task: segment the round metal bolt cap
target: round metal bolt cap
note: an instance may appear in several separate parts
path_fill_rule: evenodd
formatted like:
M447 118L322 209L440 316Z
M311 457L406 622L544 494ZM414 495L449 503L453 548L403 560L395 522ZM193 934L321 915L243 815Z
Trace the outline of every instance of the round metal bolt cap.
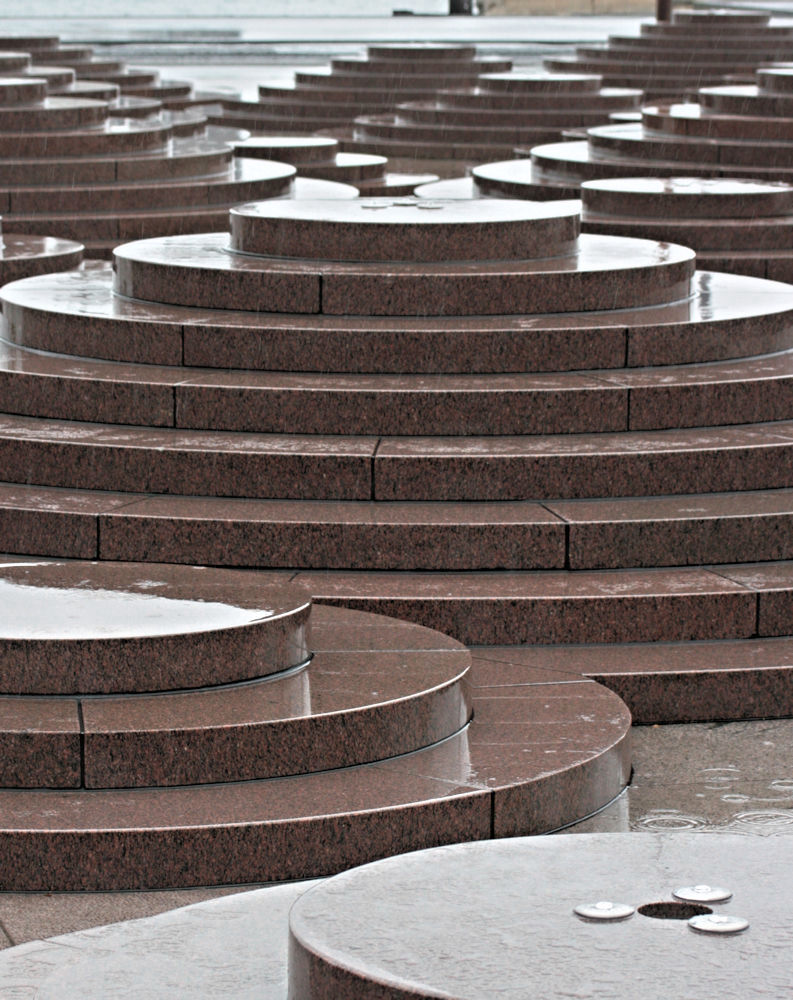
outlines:
M715 887L703 884L683 887L677 889L673 892L673 896L678 899L686 901L695 902L713 903L726 901L732 897L732 891L721 887Z
M635 908L627 904L607 901L598 901L598 902L576 906L573 913L586 920L599 921L618 921L627 919L635 913Z
M749 922L745 918L723 914L705 914L692 917L688 922L689 926L694 930L701 933L722 934L736 934L746 930L749 926Z

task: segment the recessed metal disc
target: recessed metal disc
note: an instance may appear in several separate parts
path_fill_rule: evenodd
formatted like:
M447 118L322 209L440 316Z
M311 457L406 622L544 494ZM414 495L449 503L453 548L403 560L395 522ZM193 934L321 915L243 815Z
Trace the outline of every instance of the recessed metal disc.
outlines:
M746 930L749 926L749 922L745 918L723 914L712 913L691 917L688 923L693 930L703 933L722 934L735 934Z
M678 899L691 902L713 903L726 901L732 897L732 892L725 888L699 884L700 885L689 886L678 888L673 892L673 896Z
M626 919L634 914L635 908L627 904L607 901L598 901L598 902L576 906L574 910L575 914L586 920L601 921L617 921Z

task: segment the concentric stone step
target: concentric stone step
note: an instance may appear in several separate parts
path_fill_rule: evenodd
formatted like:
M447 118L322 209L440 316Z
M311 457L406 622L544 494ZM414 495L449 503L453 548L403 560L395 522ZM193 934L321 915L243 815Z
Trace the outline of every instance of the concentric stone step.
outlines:
M779 183L760 183L756 181L675 177L671 178L638 178L585 182L580 186L583 202L582 225L585 231L628 236L648 236L692 246L697 252L698 262L715 270L757 275L787 281L793 280L793 188Z
M0 285L26 277L71 269L79 266L83 256L83 246L78 243L46 236L20 235L6 232L0 235Z
M769 24L769 14L745 11L729 12L718 10L690 11L684 9L673 11L671 20L643 23L640 36L611 36L604 46L578 46L573 57L555 57L545 60L544 65L553 72L582 73L601 73L606 86L641 88L652 99L678 98L699 87L721 82L740 73L750 76L761 63L793 58L793 34L788 26Z
M790 291L786 286L745 277L706 272L694 276L691 299L635 311L535 315L527 325L525 316L397 318L265 313L260 318L240 310L224 311L158 304L155 319L150 305L114 295L111 270L108 264L93 262L79 271L53 275L5 288L2 296L7 338L19 346L65 354L151 364L293 372L475 374L634 367L716 361L785 350L793 346Z
M390 195L395 196L412 195L417 185L436 181L438 176L431 174L396 174L387 172L387 160L384 156L339 152L339 142L331 137L318 137L276 136L251 137L234 145L235 155L244 158L268 159L285 162L295 166L300 176L345 182L355 185L361 194L373 197Z
M610 110L638 107L641 97L639 90L600 90L601 77L512 72L481 75L475 85L466 90L441 88L433 101L398 104L395 114L365 115L356 118L352 138L344 142L345 149L387 154L409 160L431 157L448 163L444 173L453 172L454 162L509 157L515 145L546 142L561 138L563 129L604 122Z
M386 112L405 100L431 100L441 86L473 85L480 74L510 70L510 60L490 58L476 58L473 46L441 46L402 45L388 52L384 46L367 46L367 56L361 59L347 57L334 59L328 69L319 71L297 71L292 87L266 84L259 87L259 102L225 101L222 115L209 117L214 122L221 121L251 129L255 133L306 133L322 129L349 126L357 115Z
M311 616L314 659L306 671L282 675L268 698L264 683L249 688L248 702L235 710L230 689L141 698L82 699L83 721L72 720L70 744L84 743L84 778L108 774L104 760L112 759L111 779L151 766L160 787L105 789L2 789L4 888L112 888L274 880L335 871L367 859L424 845L552 829L607 802L627 780L629 715L615 695L590 682L514 685L508 697L494 682L493 664L483 661L468 669L471 654L436 632L379 617L330 608L316 608ZM273 739L269 766L279 768L283 753L303 766L375 756L376 763L230 783L226 776L208 783L167 787L167 775L183 778L194 748L216 748L202 762L216 774L237 767L265 767L265 743ZM64 701L57 718L53 701L20 699L3 743L14 751L20 745L19 725L33 709L39 718L39 780L59 762L57 741L46 732L66 731ZM572 725L587 746L549 768L547 753ZM225 723L240 708L249 721L239 745ZM378 755L419 740L424 748L387 760ZM527 747L523 742L526 725L539 726L547 736ZM470 675L475 717L470 723L464 683ZM451 733L443 742L426 745L443 728ZM505 727L501 710L508 706L511 715ZM168 745L183 747L173 758ZM210 580L212 571L192 570ZM214 574L226 584L231 574Z
M4 74L13 74L19 71L25 71L31 66L31 59L29 54L10 51L5 51L0 48L0 71Z
M11 106L43 101L47 96L48 89L46 81L28 77L2 76L0 80L0 105L4 110Z
M200 569L169 570L158 580L152 567L136 565L53 563L7 559L1 564L6 615L3 627L3 694L61 695L83 693L138 692L200 687L262 677L305 664L309 654L307 627L310 601L298 588L263 588L260 580Z
M242 567L261 562L276 568L402 570L445 570L622 569L632 567L673 566L793 558L789 537L791 502L789 489L678 496L535 502L390 502L373 507L368 501L336 502L142 496L138 494L4 484L0 493L0 536L7 551L30 551L49 556L135 561L164 559L174 563L223 564ZM27 529L20 536L14 527L24 523Z
M219 656L200 680L191 654L177 657L179 681L112 690L19 690L0 699L5 788L0 791L0 885L29 890L159 887L313 877L387 854L440 843L550 831L602 807L628 780L628 715L620 690L652 721L676 699L679 718L787 711L793 566L790 538L793 432L790 397L793 289L755 277L694 271L694 253L671 244L578 234L574 206L479 198L456 203L369 199L359 204L265 202L237 209L228 232L142 241L116 250L115 274L105 265L12 283L1 293L8 346L0 374L6 411L0 419L0 539L12 563L94 559L98 574L134 561L141 588L185 572L196 588L217 573L261 595L267 583L301 584L320 605L311 612L310 665L270 674L253 656ZM458 642L520 649L479 649L470 664ZM87 563L62 564L89 582ZM735 674L730 695L714 695Z
M670 177L693 176L730 179L747 178L779 183L792 181L791 154L793 147L793 103L781 108L775 103L793 78L793 69L782 66L771 72L758 70L756 86L701 88L699 104L677 103L645 107L639 122L589 128L586 141L536 146L530 150L531 168L525 168L526 197L568 196L571 190L585 181L632 177Z
M116 61L95 57L88 46L57 46L44 39L41 45L31 46L33 57L16 49L0 55L0 71L11 74L0 86L0 205L10 229L34 235L49 235L85 243L88 255L107 256L120 241L149 236L222 228L228 207L253 199L295 194L286 179L280 186L264 177L268 169L261 164L236 163L227 144L231 134L208 136L206 119L194 111L161 111L164 98L192 102L192 84L179 81L160 81L156 72L131 70Z
M357 329L369 329L402 379L349 376L366 368L351 320L341 316L326 326L311 314L241 314L243 272L272 282L268 307L285 293L280 277L323 274L323 295L334 274L350 266L395 267L387 258L412 252L423 229L430 255L446 258L456 247L481 255L524 253L538 220L549 220L566 242L571 209L482 199L454 212L418 210L415 203L335 210L273 203L239 211L235 241L258 254L228 252L229 236L131 245L115 255L118 284L138 302L112 294L106 268L16 284L5 294L9 337L23 346L95 353L86 348L101 341L107 357L163 362L177 368L140 370L15 355L5 382L9 407L23 412L3 418L6 478L46 493L16 494L9 482L8 523L22 509L47 550L60 517L82 520L100 558L194 560L299 570L316 597L419 618L471 642L549 641L559 643L750 637L756 633L759 594L702 566L766 557L784 560L792 434L789 355L715 363L762 341L790 349L789 287L744 277L697 274L692 300L674 300L652 309L530 317L491 327L491 377L473 365L473 353L449 365L479 380L408 378L418 342L484 332L479 318L377 324L361 315ZM166 309L159 302L176 285L186 304L207 284L158 278L154 289L145 270L153 260L166 276L178 249L211 246L235 312ZM279 381L263 371L200 373L191 329L218 346L218 331L245 331L257 365L242 364L244 339L230 367L273 368L273 350L259 351L280 328L293 349L291 374ZM542 362L551 340L524 345L523 362L535 381L505 377L511 357L502 350L516 332L547 330L584 336L567 344L568 376ZM342 257L356 242L386 260L355 264L282 255L311 253ZM537 424L504 423L524 412L536 422L543 383L555 406ZM664 245L635 287L652 277L669 251ZM344 337L346 355L327 353L328 336ZM311 549L319 524L335 525L327 541ZM262 391L281 423L263 424ZM606 364L592 365L593 352L614 350ZM411 265L416 274L435 271L433 262ZM615 255L634 245L611 238ZM414 409L420 393L427 394L427 410ZM40 285L57 292L49 306ZM302 500L290 521L288 500ZM318 308L319 297L305 299L306 310ZM515 398L519 386L529 393L522 405ZM364 545L374 551L364 558L355 554Z
M667 833L612 833L553 838L518 839L421 852L348 871L306 891L290 909L288 996L294 1000L317 1000L331 995L369 998L491 997L495 991L560 1000L580 990L583 968L616 1000L633 997L633 984L647 976L647 1000L665 998L664 971L672 966L691 971L691 1000L705 1000L712 995L748 995L755 989L756 974L745 954L751 950L770 990L788 975L783 957L792 905L776 874L793 860L790 838L777 837L773 847L758 837L675 832ZM695 906L674 896L695 874L702 886L726 886L729 900ZM687 923L694 914L711 914L713 931L730 929L732 918L740 918L734 933L699 933ZM584 919L576 914L585 906L607 914L624 906L623 919ZM719 952L710 975L698 976L704 953ZM494 969L493 941L509 943ZM465 962L449 959L464 954Z
M496 261L480 257L474 272L468 261L413 263L409 260L417 251L417 234L453 233L458 241L486 221L478 202L434 203L418 200L403 206L386 200L323 206L318 203L284 213L276 201L237 209L232 214L232 247L245 251L237 256L224 253L225 235L183 241L176 261L175 244L141 243L124 246L115 256L115 290L126 297L222 309L245 307L276 312L321 312L332 315L479 315L547 310L572 311L640 307L688 297L695 255L685 248L634 241L627 258L623 248L597 237L581 237L575 245L570 242L576 228L570 205L511 207L491 210L505 223L509 213L529 214L538 233L561 231L567 239L554 238L556 256ZM406 249L395 261L331 262L306 257L290 259L282 254L310 251L312 224L321 226L328 217L347 248L365 244L368 232L393 230L395 241L403 241ZM263 257L274 245L257 242L254 233L282 229L273 221L291 213L295 219L289 226L308 235L300 250L287 243L275 248L277 256ZM606 270L620 275L607 286L599 279ZM475 244L470 252L476 260Z
M309 602L300 589L282 583L267 585L260 574L121 564L6 562L0 566L7 619L3 635L4 693L0 698L0 730L5 748L2 780L5 785L96 788L188 785L302 774L359 764L414 751L458 733L470 720L470 696L466 680L471 655L460 645L439 635L429 644L423 628L402 626L400 649L389 652L326 650L309 655ZM18 727L36 719L38 751L32 756Z
M793 354L789 352L754 359L662 369L596 370L589 373L539 373L531 375L360 375L352 386L349 376L317 373L264 373L229 370L127 364L77 359L72 363L2 344L0 348L0 376L6 412L122 424L271 433L414 435L437 436L570 433L641 430L724 425L749 421L793 419L790 388L793 377Z

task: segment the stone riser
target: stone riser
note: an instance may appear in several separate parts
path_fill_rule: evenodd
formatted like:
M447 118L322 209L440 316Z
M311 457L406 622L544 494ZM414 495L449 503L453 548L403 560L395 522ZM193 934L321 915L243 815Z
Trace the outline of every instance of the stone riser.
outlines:
M427 73L413 73L372 71L356 73L334 72L330 74L303 72L295 72L295 85L298 90L307 87L322 89L326 88L348 90L352 93L359 91L392 89L398 93L407 90L429 90L434 88L473 85L477 81L480 71L476 69L464 70L454 73L442 72L434 72L430 69ZM501 63L499 68L508 68L509 63ZM495 68L484 72L495 72Z
M403 438L294 436L130 428L6 415L0 422L0 449L6 478L12 482L99 490L271 498L414 500L501 500L638 496L791 487L790 465L793 460L793 425L789 422L724 428L537 437L463 438Z
M793 216L781 218L763 218L756 220L699 220L670 218L666 221L639 217L615 219L590 213L583 220L582 231L605 234L648 238L690 246L697 251L699 262L703 251L712 256L722 252L724 257L729 257L728 251L756 251L759 257L772 257L779 253L788 256L793 246Z
M359 377L354 385L346 375L256 375L252 373L205 371L199 368L133 367L76 360L73 365L28 354L6 345L0 357L0 388L6 413L120 424L265 433L411 435L553 434L664 429L793 419L793 362L789 353L766 359L685 369L594 371L590 373L511 376Z
M630 715L616 696L587 681L544 686L541 692L524 683L511 689L509 724L500 721L505 703L491 664L485 662L473 673L476 720L461 733L437 746L382 763L294 777L186 788L91 792L8 790L0 793L4 828L0 836L4 889L110 889L257 882L328 874L364 860L432 844L548 831L594 811L615 796L628 780ZM353 621L330 609L315 608L317 643L366 642L366 648L389 649L394 628L356 630ZM548 765L548 750L557 746L558 733L573 726L588 748ZM556 724L543 741L535 742L540 719ZM535 740L526 748L526 726L534 726ZM587 722L581 723L581 705L587 703Z
M474 75L508 71L512 65L509 60L488 57L475 59L466 58L452 59L417 59L411 54L404 59L370 59L335 57L331 59L330 64L333 77L338 75L351 76L387 75L400 80L410 76Z
M148 209L159 210L219 205L228 206L242 202L281 196L289 193L292 175L282 169L277 173L267 163L264 167L247 159L247 166L232 167L224 177L216 175L209 184L205 178L182 181L143 181L133 184L118 183L112 186L94 185L61 189L41 187L24 189L8 188L0 195L0 211L10 219L14 217L40 216L48 212L53 220L60 215L91 213L96 216L106 213L119 214Z
M793 169L793 142L746 142L722 140L701 141L689 137L662 138L631 125L597 127L588 131L587 140L594 158L625 155L633 159L680 161L700 164L704 166L715 165L728 168L740 167L749 172L756 166L762 169L780 168L789 172Z
M673 105L662 109L644 108L642 112L642 127L648 134L655 137L672 135L685 139L705 140L722 139L744 142L754 140L773 143L793 142L793 118L736 117L724 115L701 114L699 105Z
M456 316L621 309L679 301L689 297L693 275L693 252L673 245L660 261L651 242L635 241L631 246L631 257L616 253L614 243L596 236L581 236L577 242L575 255L565 254L563 248L554 246L557 255L549 268L543 260L477 261L475 270L467 260L436 263L320 261L228 253L228 237L220 232L196 240L184 239L178 261L159 243L143 240L119 249L115 256L114 290L121 295L148 301L220 309L369 316ZM603 266L614 272L607 288L599 279Z
M440 172L439 164L445 164L444 175L458 176L471 165L498 157L505 157L511 154L514 143L489 143L477 144L473 142L460 143L404 141L381 138L365 138L356 127L353 139L343 143L343 148L376 155L386 155L390 159L401 159L413 166L413 161L432 161L427 165Z
M219 313L195 308L158 306L156 322L148 305L113 298L108 265L93 265L81 271L6 288L3 295L8 337L19 346L82 356L143 363L295 372L304 371L359 373L460 373L557 372L561 370L619 368L715 361L785 350L793 347L793 334L785 289L766 286L761 289L706 272L695 279L695 297L692 301L638 311L630 315L568 316L560 323L549 317L538 319L528 331L521 317L460 319L406 318L395 322L386 318L305 316L265 314L254 321L244 312ZM714 321L710 307L714 296L725 304L719 319Z
M314 114L320 109L330 111L335 108L337 113L341 111L359 113L372 109L388 110L402 102L416 100L433 100L437 89L434 85L419 87L405 87L396 91L389 87L364 89L326 86L303 86L293 88L270 86L259 87L259 103L264 111L270 108L274 110L288 109L296 114Z
M632 499L489 503L401 503L235 500L195 497L163 497L4 484L0 493L0 539L4 552L23 551L53 557L141 562L161 560L172 563L342 570L402 570L464 573L491 570L600 570L768 561L793 558L790 530L793 507L790 490Z
M41 81L33 80L27 80L23 76L0 79L0 106L5 110L11 106L44 101L48 93L47 85Z
M750 638L756 636L788 636L791 610L791 563L770 563L727 567L578 572L448 574L304 571L295 578L312 592L316 601L401 617L444 631L469 645L652 642Z
M414 626L340 613L339 624L359 619L387 625L402 647L400 651L364 651L324 650L316 653L309 664L259 681L150 695L91 697L0 697L0 743L4 751L0 774L3 787L82 788L168 787L299 775L368 763L419 750L459 732L470 720L470 696L466 678L471 655L457 643Z
M561 114L581 110L585 112L589 109L607 114L611 111L641 106L642 92L637 90L610 88L604 88L592 94L573 95L553 92L535 94L509 93L492 93L477 89L466 91L440 90L436 100L444 107L466 109L473 111L501 111L517 113L524 111L529 114Z
M455 127L493 127L504 128L551 127L557 130L566 127L605 124L608 119L609 109L581 108L554 111L545 109L533 113L519 107L514 110L495 110L491 108L448 105L442 98L435 105L405 104L399 106L397 116L400 123L425 125L430 124Z
M793 54L793 38L789 37L784 41L742 35L716 45L709 45L707 38L685 36L672 39L654 38L628 38L611 36L608 46L600 48L590 47L577 48L576 52L597 57L601 54L624 58L645 58L663 61L672 60L680 61L681 53L686 52L701 63L722 62L752 62L755 67L762 62L773 62L789 60Z
M553 124L516 126L511 124L494 126L474 125L458 125L451 121L423 124L415 123L408 114L404 116L398 112L396 116L370 117L357 117L355 123L355 136L370 142L380 139L392 142L411 143L436 143L441 150L441 144L469 143L473 146L490 143L505 146L534 142L554 142L561 136L561 128Z
M144 120L135 123L133 128L122 126L111 119L107 124L91 131L87 130L67 132L40 133L34 132L0 134L0 155L4 159L15 159L36 158L44 161L72 157L127 155L155 151L164 155L170 134L169 127L161 123L152 123Z
M0 180L9 187L24 187L34 184L45 186L128 183L136 181L166 180L202 177L209 185L215 177L227 178L232 158L231 149L222 146L176 138L167 153L150 153L145 151L133 156L90 156L40 161L28 159L0 160Z
M9 282L24 278L68 270L79 266L82 260L84 248L79 244L46 236L40 237L12 234L7 229L2 238L2 252L0 256L0 286Z
M532 180L540 184L546 179L558 185L579 184L583 181L625 177L640 177L691 176L725 178L758 179L791 183L793 179L793 165L779 166L760 166L748 162L744 165L716 163L702 163L696 160L654 160L648 157L606 156L601 148L597 157L590 156L586 141L535 147L532 151ZM751 146L747 143L746 159L751 161Z

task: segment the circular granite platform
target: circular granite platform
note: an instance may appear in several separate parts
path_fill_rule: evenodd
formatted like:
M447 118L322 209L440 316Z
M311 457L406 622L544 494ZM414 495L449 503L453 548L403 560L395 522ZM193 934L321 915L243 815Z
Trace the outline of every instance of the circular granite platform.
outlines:
M579 231L579 210L577 202L546 203L434 201L409 197L401 198L370 198L345 202L254 203L230 210L231 248L243 253L318 260L355 261L451 261L524 260L528 257L570 254Z
M47 562L32 560L5 560L0 567L0 600L4 610L0 633L0 657L3 665L2 692L17 694L164 690L179 687L191 688L264 676L305 663L309 655L305 630L310 610L308 595L297 586L269 586L220 570L174 567L155 572L148 566L132 564Z
M609 834L472 843L415 853L349 871L313 888L299 899L290 913L289 1000L348 997L396 1000L411 997L568 999L572 997L661 1000L676 996L699 1000L784 996L790 989L793 901L779 875L793 865L793 842L786 838L760 841L738 836ZM731 889L730 900L708 903L713 928L732 928L725 916L744 918L750 926L740 933L699 933L686 920L701 906L673 898L680 887L706 884ZM622 920L588 921L574 915L575 907L603 901L625 904L637 911Z
M0 234L0 285L22 278L58 271L62 271L77 267L82 260L84 247L80 243L48 236L13 234Z

